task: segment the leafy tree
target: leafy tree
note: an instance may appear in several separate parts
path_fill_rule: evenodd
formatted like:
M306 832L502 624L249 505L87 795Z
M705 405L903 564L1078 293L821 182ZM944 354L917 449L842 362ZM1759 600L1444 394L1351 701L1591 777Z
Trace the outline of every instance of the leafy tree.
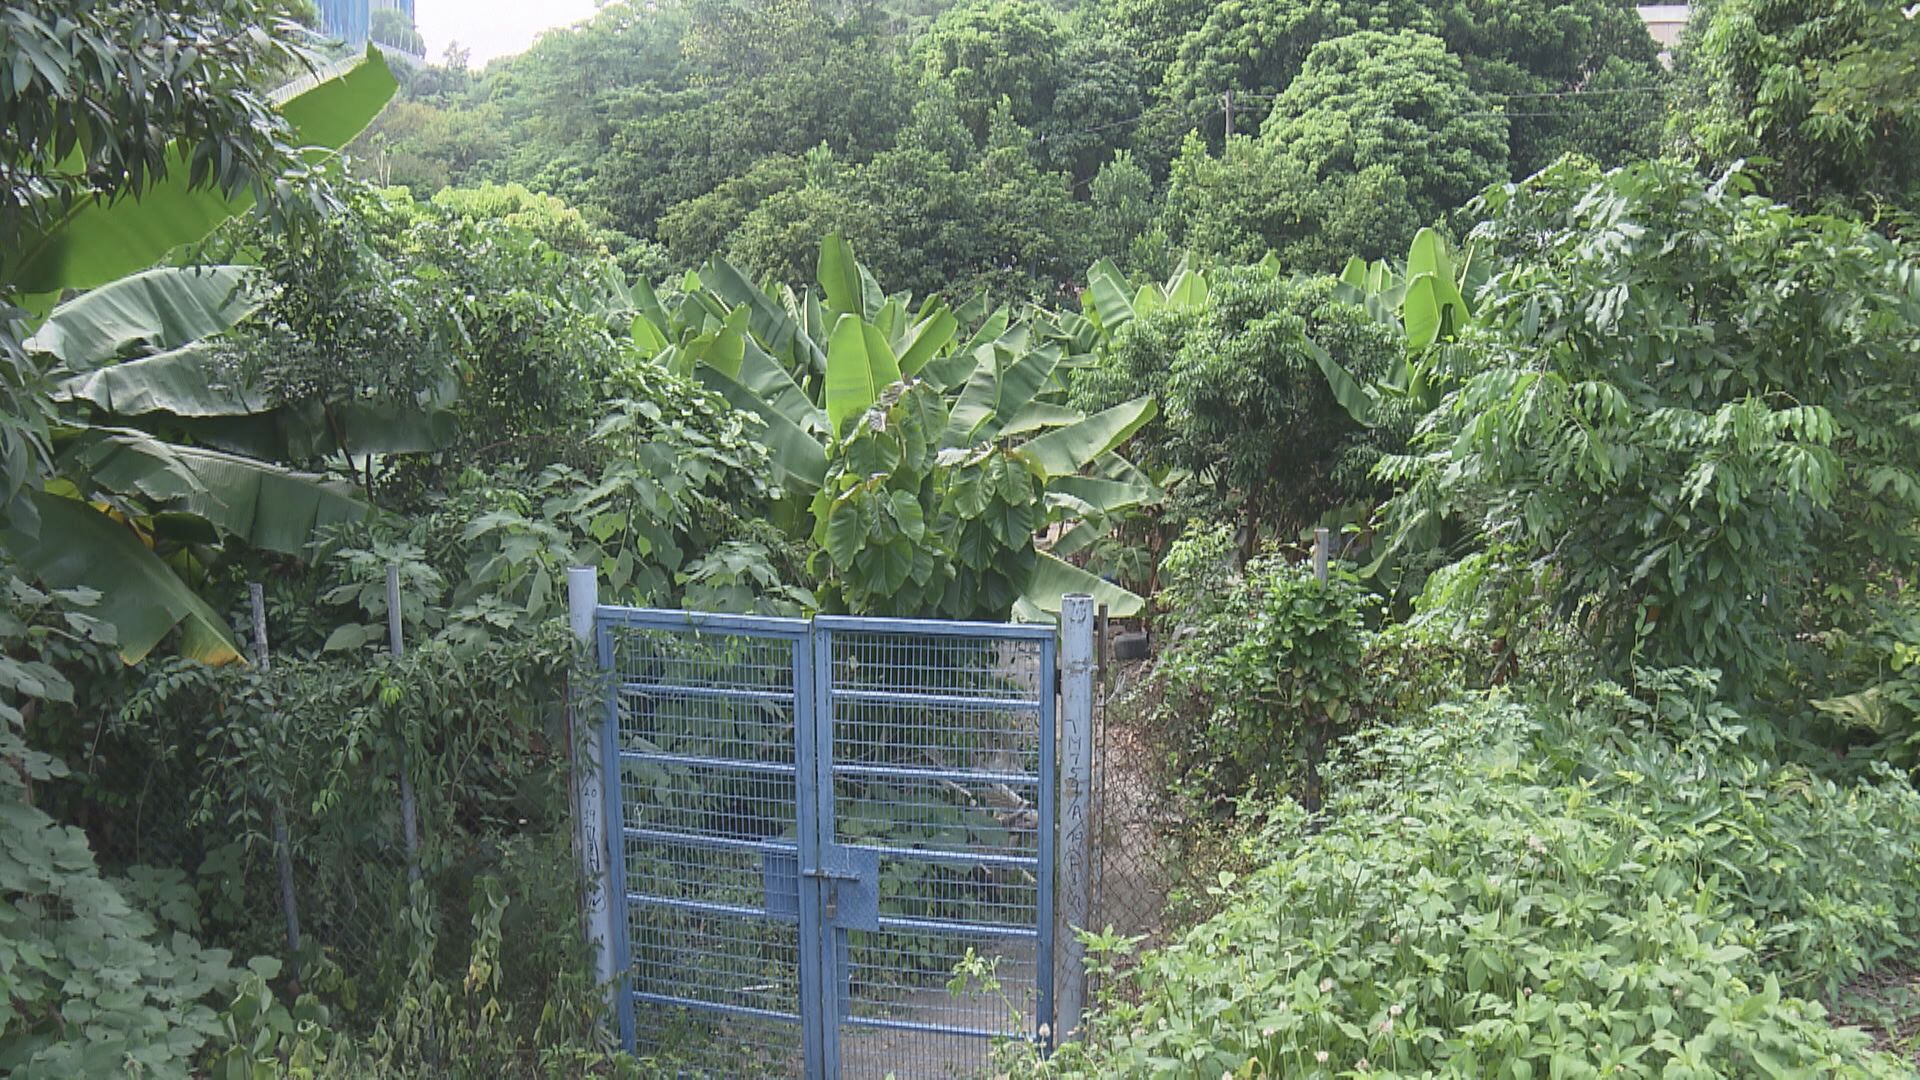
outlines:
M445 108L414 100L395 100L353 145L355 173L382 186L404 186L424 197L457 182L470 182L499 166L507 148L497 108L485 104L472 108Z
M1697 106L1679 118L1679 125L1708 160L1724 164L1743 157L1763 158L1773 192L1786 201L1814 205L1829 201L1861 209L1877 201L1912 206L1920 202L1920 115L1915 114L1920 85L1899 73L1912 59L1902 48L1917 40L1902 6L1893 0L1714 0L1698 8L1680 59Z
M1137 272L1155 278L1167 276L1171 269L1166 234L1157 227L1158 208L1152 179L1135 161L1131 153L1123 150L1101 168L1089 186L1089 211L1093 221L1093 244L1096 250L1122 258Z
M963 120L979 145L987 142L990 115L1003 100L1009 103L1012 121L1030 129L1053 112L1056 95L1068 70L1066 57L1067 37L1055 12L1037 0L967 0L945 11L915 48L915 58L923 65L926 77L952 87Z
M1301 74L1276 101L1258 140L1236 137L1215 157L1198 137L1190 138L1173 166L1166 199L1166 228L1176 244L1222 258L1253 262L1272 250L1289 266L1331 271L1355 251L1370 259L1405 250L1414 233L1506 175L1505 121L1469 86L1463 66L1436 38L1415 33L1363 33L1328 41L1314 48Z
M1326 277L1291 281L1264 267L1244 267L1212 273L1210 301L1197 307L1171 307L1136 318L1116 335L1111 351L1075 379L1076 400L1089 409L1137 394L1151 394L1162 403L1161 416L1137 438L1148 463L1187 470L1205 513L1240 518L1249 528L1248 543L1261 528L1298 529L1341 504L1373 493L1366 472L1379 455L1379 440L1342 411L1328 386L1318 350L1351 372L1383 378L1403 350L1396 335L1357 306L1335 299L1335 280Z
M1263 119L1267 98L1287 90L1317 44L1360 31L1425 34L1437 37L1465 64L1470 85L1481 92L1540 94L1582 89L1616 57L1651 84L1659 78L1654 46L1632 5L1621 0L1532 0L1516 4L1485 0L1458 0L1440 5L1414 5L1395 0L1263 0L1254 3L1218 6L1180 44L1179 58L1168 69L1161 90L1162 101L1193 119L1216 107L1229 89L1243 95L1235 107L1235 130L1249 129ZM1543 136L1539 152L1515 155L1512 175L1524 175L1547 163L1562 148ZM1539 99L1516 101L1512 112L1540 112ZM1550 111L1579 113L1555 102Z
M1686 662L1718 666L1740 694L1779 686L1804 642L1797 633L1824 616L1802 604L1819 595L1859 599L1888 568L1912 565L1920 500L1920 466L1910 425L1917 378L1909 355L1920 329L1911 291L1917 268L1891 244L1859 224L1797 214L1752 195L1753 179L1737 172L1712 182L1671 163L1644 163L1604 175L1568 162L1515 189L1490 192L1476 242L1497 264L1474 321L1490 330L1450 354L1463 381L1421 425L1417 454L1385 469L1407 487L1394 504L1403 539L1427 538L1444 519L1464 521L1522 565L1538 569L1561 611L1581 610L1580 623L1614 664Z
M1179 55L1186 37L1207 21L1216 6L1204 0L1114 0L1104 8L1107 26L1122 47L1140 63L1144 86L1158 87Z
M1050 167L1063 170L1078 181L1088 181L1130 137L1132 125L1145 109L1146 93L1137 57L1117 41L1082 32L1071 35L1061 56L1062 75L1057 84L1049 113L1033 125L1042 160Z
M1406 195L1412 215L1426 222L1467 201L1487 185L1505 177L1507 150L1504 123L1469 86L1464 67L1438 38L1402 30L1392 33L1364 32L1323 42L1309 53L1300 74L1280 96L1261 129L1261 139L1304 164L1311 182L1321 183L1383 167L1407 184Z
M296 165L294 134L260 87L263 81L308 57L292 44L299 29L275 0L220 0L190 5L153 0L108 4L71 0L26 0L0 10L0 113L5 119L0 155L0 290L12 285L33 293L63 284L89 286L100 281L62 282L43 266L50 233L72 207L86 202L139 196L165 181L233 196L255 188L272 195L274 180Z

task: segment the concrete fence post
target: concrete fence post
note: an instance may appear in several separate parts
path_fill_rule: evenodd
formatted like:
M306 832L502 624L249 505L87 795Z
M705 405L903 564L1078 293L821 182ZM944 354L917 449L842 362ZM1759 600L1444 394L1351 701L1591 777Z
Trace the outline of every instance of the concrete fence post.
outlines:
M1055 1043L1079 1037L1086 1000L1085 950L1074 931L1086 929L1090 918L1093 682L1094 677L1093 600L1088 595L1069 595L1063 598L1061 616L1062 641L1060 803L1055 940L1058 957L1054 1025Z
M614 957L612 953L611 919L615 910L607 844L618 841L609 837L603 784L605 775L600 732L607 718L600 698L579 696L572 703L575 736L572 751L580 765L576 770L576 839L586 886L583 907L585 931L594 959L597 981L614 993ZM597 578L594 567L569 567L567 573L570 628L576 638L592 647L596 640ZM583 729L591 734L583 739L576 733Z

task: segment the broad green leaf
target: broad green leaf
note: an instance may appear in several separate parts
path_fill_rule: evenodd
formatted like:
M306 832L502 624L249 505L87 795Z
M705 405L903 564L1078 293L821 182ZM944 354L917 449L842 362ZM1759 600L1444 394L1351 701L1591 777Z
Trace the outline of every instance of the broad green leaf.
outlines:
M215 343L198 342L170 351L101 368L66 380L56 390L57 399L84 401L108 413L127 417L161 412L182 417L217 417L250 415L270 411L270 402L256 390L227 383L218 363L220 351Z
M1180 311L1195 311L1205 306L1210 296L1209 286L1203 274L1187 269L1177 276L1169 285L1167 292L1167 305L1170 309Z
M1339 278L1341 282L1357 289L1363 290L1367 287L1368 267L1365 260L1356 255L1350 257Z
M827 425L825 413L811 400L786 367L769 355L751 338L744 343L744 350L738 370L732 377L772 408L806 431L826 431Z
M1009 421L1005 422L997 434L1003 438L1049 428L1065 426L1077 422L1086 416L1083 412L1072 407L1045 402L1032 402Z
M146 189L139 198L80 202L41 232L24 237L21 257L11 266L11 283L20 293L31 294L98 287L154 265L172 248L202 240L224 221L252 207L252 191L239 191L230 198L215 188L188 186L193 172L187 149L177 143L168 153L167 176ZM370 45L364 56L297 85L305 87L286 97L279 108L311 163L334 154L370 123L391 97L398 84L377 49Z
M859 268L850 245L838 231L830 233L822 242L816 276L826 298L826 305L831 315L864 314L864 291Z
M1432 273L1422 273L1408 279L1402 310L1408 348L1415 351L1424 350L1439 338L1442 325L1442 303Z
M1110 336L1135 317L1134 306L1127 294L1125 280L1109 259L1102 259L1089 270L1089 293L1092 305L1101 327Z
M649 358L658 356L668 345L668 340L659 328L645 314L638 314L632 320L630 326L630 334L637 347Z
M1018 451L1050 477L1069 476L1122 444L1158 413L1152 397L1143 396L1093 415L1076 424L1049 432L1026 443Z
M364 518L368 508L345 485L246 458L195 447L167 443L138 431L116 430L72 455L100 488L118 492L136 492L148 500L205 518L226 534L237 536L258 549L300 555L321 527Z
M1040 551L1032 573L1020 597L1034 608L1051 615L1058 615L1064 595L1079 593L1092 596L1096 605L1106 604L1112 617L1125 618L1139 615L1144 607L1144 600L1134 593L1045 552Z
M991 440L998 435L1003 424L1023 411L1045 384L1059 362L1058 346L1047 346L1010 359L1001 349L994 349L994 363L982 363L975 370L952 409L941 444L950 447L965 447Z
M1443 239L1430 228L1423 228L1415 237L1410 248L1406 272L1410 281L1424 274L1430 276L1431 301L1435 306L1435 317L1439 320L1434 333L1435 337L1450 336L1468 320L1470 311L1456 284L1454 268ZM1408 296L1409 304L1414 300L1411 290ZM1409 314L1408 325L1412 327L1413 319ZM1428 303L1424 297L1420 303Z
M1164 494L1157 486L1145 481L1128 481L1082 476L1056 477L1048 483L1048 491L1067 495L1102 513L1108 513L1158 502Z
M737 377L740 372L749 338L748 329L751 313L748 308L742 307L729 312L720 326L688 343L681 351L682 362L690 364L704 364L732 377Z
M803 330L785 310L734 266L722 259L715 259L699 273L703 284L729 307L737 310L743 308L750 313L748 328L774 355L784 355L791 351Z
M153 351L171 350L226 330L255 310L259 304L246 283L257 271L246 266L215 266L195 268L163 267L135 274L92 290L55 308L27 343L28 350L54 356L72 371L82 372L113 361L139 345Z
M175 626L182 627L181 655L217 666L242 659L238 644L227 624L127 527L82 502L35 491L31 497L42 522L36 536L10 530L0 534L0 540L31 576L54 588L91 588L105 597L91 613L115 627L120 657L128 664L137 663L161 643Z
M1356 380L1326 350L1310 339L1302 336L1302 343L1322 372L1335 399L1355 422L1368 427L1372 427L1375 402L1371 393Z
M1067 530L1047 549L1057 557L1065 559L1086 550L1109 532L1109 526L1104 522L1080 521Z
M746 386L710 368L702 368L699 373L702 382L725 397L733 407L757 416L766 424L766 430L760 437L766 444L775 465L789 478L799 481L798 486L808 490L818 489L824 482L827 466L825 450L816 437L773 403Z
M958 320L942 306L911 327L904 338L904 347L899 353L899 367L903 376L914 376L949 343L953 340L959 326Z
M880 330L855 315L843 313L836 324L829 342L825 396L826 410L833 432L843 433L849 420L856 418L877 401L882 390L901 379L898 362Z

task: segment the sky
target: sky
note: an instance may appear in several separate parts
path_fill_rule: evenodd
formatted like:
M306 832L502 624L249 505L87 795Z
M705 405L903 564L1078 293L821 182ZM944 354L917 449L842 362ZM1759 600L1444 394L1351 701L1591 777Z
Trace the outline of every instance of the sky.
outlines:
M595 12L594 0L416 0L416 25L424 37L429 59L439 63L448 45L454 42L471 51L470 64L477 69L492 59L525 51L541 31L585 19Z

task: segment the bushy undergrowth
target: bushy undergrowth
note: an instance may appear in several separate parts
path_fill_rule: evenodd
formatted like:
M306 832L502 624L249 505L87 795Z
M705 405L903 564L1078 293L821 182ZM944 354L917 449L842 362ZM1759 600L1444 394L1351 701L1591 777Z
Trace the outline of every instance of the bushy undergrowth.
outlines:
M1526 700L1505 691L1433 709L1421 720L1357 734L1332 771L1339 794L1319 832L1289 803L1272 811L1264 868L1231 886L1231 904L1168 948L1148 955L1106 1001L1088 1041L1035 1068L1048 1075L1325 1076L1660 1076L1909 1075L1893 1060L1867 1051L1865 1035L1835 1028L1812 998L1912 944L1920 919L1920 795L1896 777L1846 784L1740 753L1741 718L1714 702L1711 677L1685 671L1644 673L1637 697L1604 685L1573 701Z

